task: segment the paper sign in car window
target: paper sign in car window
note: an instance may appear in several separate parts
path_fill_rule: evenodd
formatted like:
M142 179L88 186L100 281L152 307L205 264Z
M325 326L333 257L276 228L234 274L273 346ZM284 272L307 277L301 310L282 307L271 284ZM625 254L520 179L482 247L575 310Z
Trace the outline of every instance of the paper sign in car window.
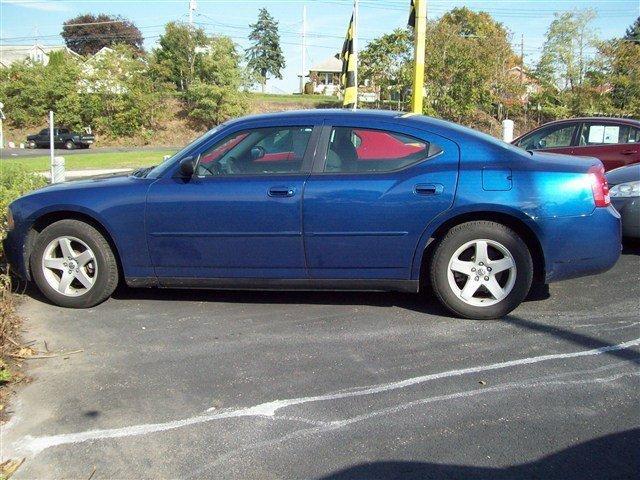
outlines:
M605 129L604 125L591 125L589 129L589 133L588 142L590 144L596 144L603 143L604 133L604 129Z
M604 138L603 143L608 144L613 144L618 143L619 134L620 126L604 126Z

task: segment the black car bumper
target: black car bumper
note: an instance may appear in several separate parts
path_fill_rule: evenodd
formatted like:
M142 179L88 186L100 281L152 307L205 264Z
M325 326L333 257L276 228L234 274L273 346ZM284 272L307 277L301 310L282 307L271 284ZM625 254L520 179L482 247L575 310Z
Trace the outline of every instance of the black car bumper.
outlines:
M640 238L640 197L613 197L611 200L613 205L620 214L622 218L622 233L623 237L634 238Z

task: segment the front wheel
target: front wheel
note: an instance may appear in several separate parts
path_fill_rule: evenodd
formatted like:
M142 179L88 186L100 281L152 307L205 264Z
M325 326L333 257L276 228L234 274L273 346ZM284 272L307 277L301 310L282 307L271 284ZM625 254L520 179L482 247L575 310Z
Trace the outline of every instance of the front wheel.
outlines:
M106 239L92 226L78 220L61 220L47 227L37 237L31 256L31 269L34 280L42 293L56 305L73 308L86 308L94 306L106 300L115 290L118 280L118 266L114 255Z
M489 221L472 221L452 228L437 246L430 266L430 277L434 292L444 306L459 316L474 319L488 319L501 318L513 310L525 299L531 286L533 275L533 265L531 255L526 245L517 233L504 225Z

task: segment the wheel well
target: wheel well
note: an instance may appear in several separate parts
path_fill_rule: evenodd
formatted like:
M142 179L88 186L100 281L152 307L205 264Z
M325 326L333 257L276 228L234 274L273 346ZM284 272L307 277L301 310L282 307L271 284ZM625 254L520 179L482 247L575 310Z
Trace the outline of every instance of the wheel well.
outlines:
M511 215L498 212L470 212L452 218L446 221L435 230L431 236L423 253L420 275L420 281L425 284L428 280L428 267L438 241L445 236L450 229L465 222L481 220L491 221L505 225L515 231L525 243L531 253L534 268L533 279L533 284L543 284L545 277L545 265L544 254L539 240L533 230L521 220Z
M33 224L29 232L26 243L26 253L25 258L27 269L30 273L30 258L33 246L39 234L47 227L60 220L75 220L83 222L90 225L101 233L108 243L114 253L120 274L122 277L123 271L120 256L116 245L113 239L105 227L98 221L89 215L72 211L57 211L41 215Z

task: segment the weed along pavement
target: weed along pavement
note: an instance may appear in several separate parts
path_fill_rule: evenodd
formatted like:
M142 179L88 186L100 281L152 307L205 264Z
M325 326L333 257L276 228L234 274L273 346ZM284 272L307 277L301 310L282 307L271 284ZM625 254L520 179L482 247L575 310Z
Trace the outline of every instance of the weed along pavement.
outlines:
M28 319L26 337L60 355L28 362L33 382L18 391L13 403L13 418L2 431L2 458L27 458L15 478L87 478L95 471L92 478L227 478L250 479L293 478L341 479L406 478L633 478L640 469L640 406L638 402L640 363L640 248L627 248L615 268L603 274L550 285L550 298L528 301L500 322L452 319L433 301L427 303L412 295L371 293L266 293L122 289L115 297L90 310L61 309L45 303L35 293L25 298L20 313Z

